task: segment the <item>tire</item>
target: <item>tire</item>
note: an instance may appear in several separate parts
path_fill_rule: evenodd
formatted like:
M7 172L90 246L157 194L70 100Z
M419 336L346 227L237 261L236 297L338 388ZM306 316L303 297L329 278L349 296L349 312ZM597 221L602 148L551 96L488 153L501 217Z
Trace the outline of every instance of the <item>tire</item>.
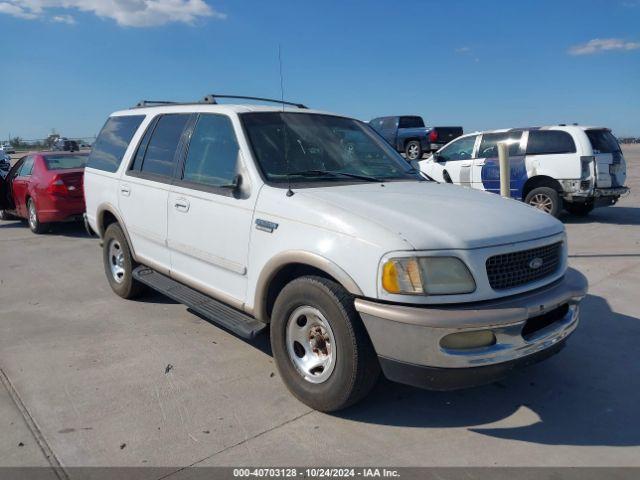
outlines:
M530 191L525 198L525 203L526 203L547 213L555 217L558 217L562 209L562 201L557 191L549 187L538 187Z
M103 260L105 272L109 283L113 291L119 296L126 299L132 299L140 295L144 290L144 285L132 278L132 272L138 265L133 259L131 253L126 237L120 226L116 223L112 223L107 228L103 240Z
M16 218L15 216L11 214L4 210L0 210L0 220L6 220L4 221L11 220L15 220Z
M37 210L35 203L31 197L27 201L27 215L28 213L27 222L29 227L32 232L36 234L41 234L45 233L49 230L50 224L40 222Z
M578 216L587 216L594 208L594 204L589 202L581 203L575 203L565 202L564 207L570 214Z
M360 317L353 305L353 297L337 283L322 277L306 276L294 280L285 286L276 299L273 311L270 330L271 345L276 365L285 384L292 394L302 402L318 411L329 412L340 410L354 404L366 396L376 383L380 373L380 367L373 347ZM309 369L301 364L303 358L324 362L322 367Z
M420 142L415 140L407 142L405 146L405 153L407 160L420 160L423 155L423 151Z

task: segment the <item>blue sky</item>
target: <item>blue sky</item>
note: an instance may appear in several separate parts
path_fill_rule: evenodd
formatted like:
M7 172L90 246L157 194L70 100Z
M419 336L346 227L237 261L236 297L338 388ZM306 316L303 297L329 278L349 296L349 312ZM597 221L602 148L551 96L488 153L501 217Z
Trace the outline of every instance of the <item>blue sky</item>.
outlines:
M110 112L136 104L141 99L195 100L210 92L279 97L278 44L282 45L285 97L322 109L366 119L388 114L420 114L431 125L461 124L466 130L571 122L610 126L617 135L640 135L640 0L512 1L381 1L81 0L0 0L0 48L4 74L0 76L0 138L18 135L26 139L43 138L53 129L69 137L95 135Z

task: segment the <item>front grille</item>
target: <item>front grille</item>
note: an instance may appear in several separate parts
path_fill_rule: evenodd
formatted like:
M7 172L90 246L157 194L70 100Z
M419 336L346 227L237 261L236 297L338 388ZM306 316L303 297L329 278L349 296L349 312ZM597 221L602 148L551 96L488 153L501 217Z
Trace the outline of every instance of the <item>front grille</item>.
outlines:
M493 256L486 260L486 269L490 285L495 290L509 289L542 279L555 273L561 265L562 241L554 244L527 250Z

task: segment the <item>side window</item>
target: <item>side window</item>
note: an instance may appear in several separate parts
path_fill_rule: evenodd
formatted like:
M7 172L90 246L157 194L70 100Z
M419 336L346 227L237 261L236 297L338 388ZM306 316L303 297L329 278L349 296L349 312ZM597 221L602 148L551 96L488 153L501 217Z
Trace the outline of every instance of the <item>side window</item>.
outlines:
M183 174L183 180L190 182L216 187L231 184L237 172L237 164L239 148L231 121L227 116L213 114L201 114L192 134L187 156L185 162Z
M30 176L32 172L34 163L34 157L28 155L20 168L18 175L19 176Z
M396 125L396 118L398 117L389 117L382 119L382 129L389 130L395 129Z
M407 116L403 117L400 117L399 122L399 128L424 128L424 122L421 117L413 116Z
M110 117L105 124L100 132L96 141L94 144L87 163L88 167L110 172L115 172L118 168L121 162L125 152L131 140L144 118L144 115L134 115L132 116L126 116Z
M190 114L167 114L160 117L157 123L147 147L142 164L141 171L145 173L162 176L169 177L173 175L174 168L176 161L176 151L185 126L190 117Z
M383 119L377 118L372 120L371 120L370 124L372 128L373 128L377 131L379 131L382 129Z
M529 133L528 143L526 153L530 155L543 154L551 154L576 153L576 146L570 134L566 132L557 130L531 130Z
M522 131L515 131L513 132L505 132L489 134L483 134L478 153L478 158L493 158L498 156L498 151L497 144L501 142L507 142L509 145L509 156L523 155L520 149L520 141L522 137Z
M157 122L157 117L152 121L150 122L144 135L140 142L134 158L134 161L131 166L129 170L139 171L141 170L142 162L144 158L150 138L154 130L155 126Z
M438 157L439 161L450 161L471 159L473 155L473 150L477 136L478 135L471 135L473 136L464 137L448 145L438 152Z

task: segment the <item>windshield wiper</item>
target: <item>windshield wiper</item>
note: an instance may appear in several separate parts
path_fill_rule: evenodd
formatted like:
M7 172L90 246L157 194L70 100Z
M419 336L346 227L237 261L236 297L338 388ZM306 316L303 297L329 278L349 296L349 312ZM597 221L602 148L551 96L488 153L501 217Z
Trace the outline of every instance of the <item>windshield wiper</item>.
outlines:
M292 172L288 175L299 176L330 176L334 177L343 176L359 179L371 182L383 182L383 180L375 177L363 175L337 171L319 170L310 169L297 172Z

